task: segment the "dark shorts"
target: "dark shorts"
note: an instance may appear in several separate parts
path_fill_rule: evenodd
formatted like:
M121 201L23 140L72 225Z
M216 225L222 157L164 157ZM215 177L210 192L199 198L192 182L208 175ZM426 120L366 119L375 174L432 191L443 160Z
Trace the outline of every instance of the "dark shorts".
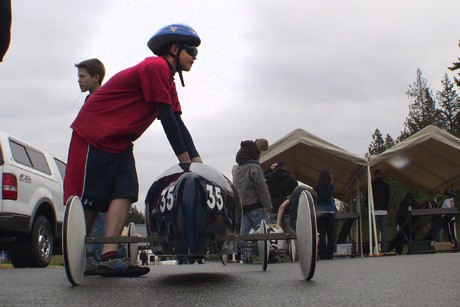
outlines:
M114 154L105 152L94 147L80 138L77 134L73 133L69 150L69 154L65 180L64 182L65 200L72 195L76 195L80 197L85 209L106 212L112 200L117 199L126 198L136 202L138 198L139 187L132 147L123 152Z

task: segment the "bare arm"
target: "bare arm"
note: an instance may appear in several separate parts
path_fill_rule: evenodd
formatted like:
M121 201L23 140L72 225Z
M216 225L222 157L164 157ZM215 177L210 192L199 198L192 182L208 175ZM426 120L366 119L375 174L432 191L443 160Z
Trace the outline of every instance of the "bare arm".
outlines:
M287 199L283 201L283 202L280 206L278 210L277 220L276 225L282 228L282 218L285 210L289 205L290 201L291 200Z

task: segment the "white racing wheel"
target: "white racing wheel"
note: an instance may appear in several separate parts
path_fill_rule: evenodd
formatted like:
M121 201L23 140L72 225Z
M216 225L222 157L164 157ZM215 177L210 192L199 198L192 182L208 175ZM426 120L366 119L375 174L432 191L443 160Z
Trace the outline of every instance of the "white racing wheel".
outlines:
M266 271L268 262L269 254L269 244L268 240L258 240L258 244L259 256L262 266L263 271ZM261 221L259 229L259 234L267 234L267 226L265 220L261 220Z
M137 263L137 260L139 252L139 243L128 243L127 246L127 256L135 263ZM128 226L128 230L127 235L129 237L138 237L138 233L133 222L130 222Z
M72 196L67 200L63 225L63 230L62 241L64 264L66 274L69 281L72 285L78 285L81 281L83 277L85 267L86 255L85 241L86 231L86 225L83 207L80 199L76 196Z
M293 263L295 262L296 250L296 241L294 240L289 240L288 242L289 254L291 262Z
M317 253L317 236L316 215L313 198L308 191L303 191L299 198L296 229L297 244L296 244L302 275L305 280L311 280L315 272Z

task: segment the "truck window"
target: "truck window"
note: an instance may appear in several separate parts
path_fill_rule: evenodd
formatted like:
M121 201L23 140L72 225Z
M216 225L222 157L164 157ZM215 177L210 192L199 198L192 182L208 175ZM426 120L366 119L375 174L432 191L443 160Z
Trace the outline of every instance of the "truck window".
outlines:
M41 153L35 150L30 148L26 148L26 150L32 162L33 168L38 170L46 174L51 175L51 172L48 164L44 155Z
M63 179L64 179L66 170L66 164L63 162L55 158L54 159L57 165L62 178Z
M10 144L12 152L13 158L15 161L23 165L31 167L41 172L46 174L51 175L51 171L44 155L41 153L33 149L23 145L10 140Z
M32 167L32 162L31 162L24 146L12 141L10 141L10 145L12 153L13 159L17 162L23 165L27 166Z

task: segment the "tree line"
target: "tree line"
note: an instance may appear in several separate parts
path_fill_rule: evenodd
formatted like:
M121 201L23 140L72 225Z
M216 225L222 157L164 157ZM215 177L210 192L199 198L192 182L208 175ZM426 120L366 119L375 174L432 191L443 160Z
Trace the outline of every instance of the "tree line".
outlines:
M387 133L385 135L377 127L372 135L372 140L368 147L368 152L365 156L371 156L379 154L383 152L409 137L417 132L430 125L436 126L446 131L460 139L460 56L454 64L447 68L455 74L451 80L446 72L441 79L441 89L434 93L426 79L424 78L421 70L417 69L415 82L411 84L406 92L410 100L409 111L404 123L404 128L396 138ZM396 214L400 203L408 192L412 193L415 200L419 203L434 199L439 204L442 200L435 197L441 195L428 195L414 188L392 179L385 179L390 187L390 192L388 239L391 240L395 234ZM363 206L363 210L362 214L363 220L363 225L367 225L367 206ZM363 226L363 238L368 237L368 229ZM458 203L460 197L456 196L455 202ZM365 201L363 197L361 201Z
M415 82L411 84L406 92L410 101L409 108L409 112L404 123L404 128L398 137L394 138L388 133L384 136L380 129L376 128L372 136L372 140L368 147L367 157L381 153L426 127L430 125L436 126L444 130L457 137L460 137L460 57L448 69L458 74L454 75L452 81L446 72L441 79L441 89L434 93L430 87L428 81L424 78L421 70L417 69Z

